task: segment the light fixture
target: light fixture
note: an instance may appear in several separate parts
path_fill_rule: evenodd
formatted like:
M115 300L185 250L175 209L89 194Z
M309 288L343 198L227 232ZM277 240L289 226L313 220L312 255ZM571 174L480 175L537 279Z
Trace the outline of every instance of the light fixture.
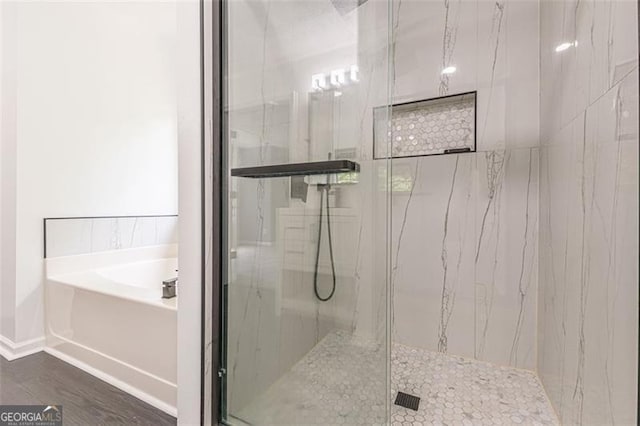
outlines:
M441 74L445 75L448 74L452 74L456 72L457 68L454 66L449 66L445 68L441 71Z
M570 48L571 47L579 45L577 40L573 42L566 42L562 43L555 48L556 53L557 52L561 52Z
M334 97L337 97L342 96L343 93L340 91L335 91L334 93Z
M334 69L329 72L313 74L311 78L311 88L315 91L320 91L327 90L331 88L337 88L351 84L358 83L359 81L359 69L357 65L352 65L347 68L340 68Z
M311 83L313 90L317 91L322 90L326 88L326 78L325 74L321 73L317 74L312 75L312 83Z
M350 81L353 82L358 82L359 80L359 75L358 77L359 71L359 67L356 65L352 65L350 68Z
M346 79L345 78L345 70L343 69L337 69L332 71L331 72L330 77L330 81L332 85L338 87L345 84Z

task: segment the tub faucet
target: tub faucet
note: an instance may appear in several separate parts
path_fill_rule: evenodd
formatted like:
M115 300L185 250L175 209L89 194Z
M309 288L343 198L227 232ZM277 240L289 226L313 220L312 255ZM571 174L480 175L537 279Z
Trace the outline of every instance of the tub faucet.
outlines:
M176 277L168 280L164 280L162 283L162 298L167 299L173 298L176 297L176 290L177 282L178 278Z

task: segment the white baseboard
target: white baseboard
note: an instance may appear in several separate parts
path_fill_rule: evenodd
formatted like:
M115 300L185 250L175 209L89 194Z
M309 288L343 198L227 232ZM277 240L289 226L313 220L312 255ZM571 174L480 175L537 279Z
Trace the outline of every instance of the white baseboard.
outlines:
M177 417L177 411L176 407L172 406L149 394L118 379L79 360L62 352L50 347L45 347L44 351L49 354L80 369L121 390L145 402L174 417Z
M44 336L22 342L16 343L9 339L1 335L0 336L0 355L9 361L21 358L44 350L45 340Z
M90 366L85 363L63 353L53 348L45 347L45 338L43 337L29 340L24 342L16 343L0 334L0 355L7 360L11 361L39 352L43 351L88 373L157 408L172 416L177 417L177 411L176 407L170 405L124 382Z

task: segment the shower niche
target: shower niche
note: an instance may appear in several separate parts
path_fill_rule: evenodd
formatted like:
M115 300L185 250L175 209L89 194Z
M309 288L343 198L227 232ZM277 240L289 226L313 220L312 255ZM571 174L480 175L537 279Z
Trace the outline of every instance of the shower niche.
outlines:
M414 157L469 152L476 152L476 91L454 95L408 102L393 104L390 118L387 106L374 108L374 159ZM387 138L392 138L390 149L387 143ZM390 154L386 151L391 150Z

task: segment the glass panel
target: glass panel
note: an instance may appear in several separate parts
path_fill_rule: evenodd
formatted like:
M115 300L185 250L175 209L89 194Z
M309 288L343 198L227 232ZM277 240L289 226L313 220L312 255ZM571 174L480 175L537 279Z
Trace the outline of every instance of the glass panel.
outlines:
M226 331L223 419L230 424L384 424L388 421L389 403L389 297L389 197L390 161L384 148L389 142L386 129L376 143L384 158L373 160L373 110L379 120L389 104L389 34L390 4L385 0L313 0L309 1L235 0L227 2L226 25L227 137L230 174L243 175L230 177L228 200L228 278L225 309ZM349 160L357 165L347 173L312 174L305 163L329 160ZM302 163L303 175L257 178L256 167ZM252 173L238 173L238 168L252 168Z

